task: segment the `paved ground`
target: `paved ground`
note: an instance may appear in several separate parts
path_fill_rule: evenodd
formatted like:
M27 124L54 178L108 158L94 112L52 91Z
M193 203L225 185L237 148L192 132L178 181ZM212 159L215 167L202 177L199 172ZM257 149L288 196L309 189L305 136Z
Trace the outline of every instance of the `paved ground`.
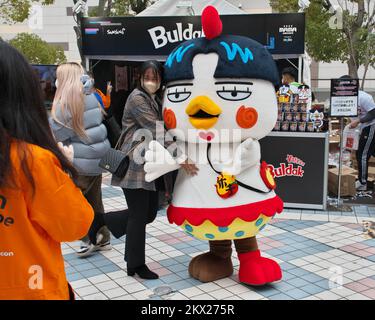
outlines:
M309 210L286 210L271 222L262 232L258 239L264 256L276 259L281 265L283 272L283 281L263 287L250 287L237 283L238 261L234 254L235 274L231 277L211 283L203 284L189 277L187 270L188 263L192 257L208 249L207 242L195 239L185 234L177 227L168 223L164 212L160 212L155 222L147 228L147 264L160 275L160 279L145 281L139 278L127 277L125 261L123 261L124 239L112 239L113 250L100 253L85 259L78 259L74 253L80 242L62 244L68 277L79 299L243 299L247 300L272 299L375 299L375 239L366 239L362 231L362 220L375 220L375 207L358 206L353 213L341 212L325 212ZM103 185L104 202L107 211L126 208L121 189ZM161 289L172 290L170 294L160 294Z

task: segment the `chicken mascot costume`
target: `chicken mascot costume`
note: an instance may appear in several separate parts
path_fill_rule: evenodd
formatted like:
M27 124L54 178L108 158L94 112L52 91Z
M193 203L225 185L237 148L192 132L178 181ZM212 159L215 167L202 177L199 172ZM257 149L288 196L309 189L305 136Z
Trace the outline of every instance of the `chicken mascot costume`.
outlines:
M276 214L282 211L284 202L274 193L275 183L266 162L261 162L260 146L258 140L266 136L274 127L277 117L277 100L274 85L278 84L278 71L270 53L259 43L247 37L231 35L222 35L222 22L216 9L208 5L201 14L204 37L187 41L178 46L169 56L165 64L166 89L163 104L163 114L165 126L174 137L178 146L184 152L182 157L172 157L171 152L155 140L151 142L145 156L146 181L152 181L166 173L180 168L180 164L187 159L192 160L199 170L196 176L189 175L185 170L179 170L175 184L172 202L167 211L169 222L179 225L186 233L209 242L209 252L194 257L189 264L189 274L204 283L233 275L233 266L231 258L233 240L239 259L239 282L251 285L262 285L280 280L282 276L280 266L273 260L262 256L258 248L256 236Z

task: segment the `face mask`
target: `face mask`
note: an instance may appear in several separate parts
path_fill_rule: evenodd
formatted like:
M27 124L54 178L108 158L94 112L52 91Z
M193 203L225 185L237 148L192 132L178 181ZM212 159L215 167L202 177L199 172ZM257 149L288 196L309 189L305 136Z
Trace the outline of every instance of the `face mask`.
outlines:
M143 81L142 87L148 92L148 93L153 94L160 88L160 83L157 83L153 81Z

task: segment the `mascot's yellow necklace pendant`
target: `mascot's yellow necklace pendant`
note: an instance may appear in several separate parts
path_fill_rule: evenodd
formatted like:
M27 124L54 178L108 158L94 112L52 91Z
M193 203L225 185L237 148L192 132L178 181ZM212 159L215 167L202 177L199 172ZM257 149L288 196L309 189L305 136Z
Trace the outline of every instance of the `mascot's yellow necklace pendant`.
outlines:
M236 194L238 190L238 184L236 180L236 177L231 175L221 173L217 178L216 181L216 191L219 196L220 197L226 199Z
M236 194L238 190L238 184L234 175L220 174L217 178L216 187L216 191L218 195L222 198L228 198Z

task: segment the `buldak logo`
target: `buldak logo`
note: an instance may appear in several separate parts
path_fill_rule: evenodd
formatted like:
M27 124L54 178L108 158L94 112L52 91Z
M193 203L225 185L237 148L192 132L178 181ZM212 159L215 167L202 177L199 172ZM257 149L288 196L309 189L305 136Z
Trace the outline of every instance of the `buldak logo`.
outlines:
M189 23L187 28L183 29L183 23L176 23L176 29L170 31L166 31L165 27L161 26L157 26L148 30L154 45L155 49L161 48L170 43L174 43L192 39L205 36L202 30L193 30L193 24Z
M286 163L280 163L280 166L276 168L272 165L269 165L270 170L271 168L271 173L274 178L279 178L287 176L292 176L302 178L304 174L303 166L304 167L305 166L305 162L304 162L300 159L292 155L287 155L286 159Z

